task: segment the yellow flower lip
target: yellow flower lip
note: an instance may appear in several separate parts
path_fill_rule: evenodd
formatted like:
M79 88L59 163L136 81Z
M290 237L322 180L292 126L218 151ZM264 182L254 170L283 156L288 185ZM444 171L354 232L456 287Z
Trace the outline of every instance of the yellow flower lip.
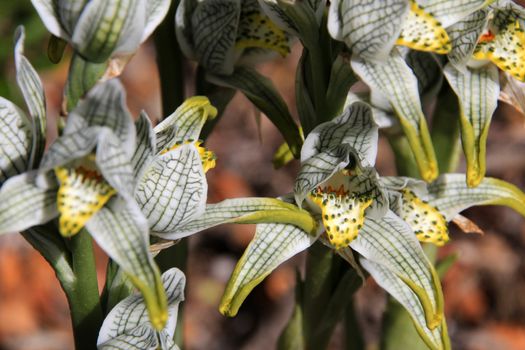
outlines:
M341 185L339 188L335 189L330 186L324 188L318 187L311 192L309 197L317 206L321 208L323 224L329 240L336 250L342 249L348 246L357 236L364 223L365 217L365 211L372 203L372 199L366 196L352 195Z
M70 237L78 233L85 225L88 220L105 205L116 192L105 180L97 170L80 165L76 167L59 167L55 168L55 173L60 184L57 195L57 208L60 215L59 220L59 231L65 237Z

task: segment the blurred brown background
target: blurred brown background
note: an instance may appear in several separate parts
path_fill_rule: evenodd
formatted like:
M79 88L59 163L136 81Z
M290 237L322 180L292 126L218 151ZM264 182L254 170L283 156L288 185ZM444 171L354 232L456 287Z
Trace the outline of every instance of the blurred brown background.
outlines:
M525 349L525 237L525 220L507 208L484 207L467 210L465 215L477 223L485 232L484 236L463 234L451 224L452 242L439 251L441 256L457 254L459 259L448 272L443 282L449 330L455 348L468 350ZM229 225L191 237L184 331L187 343L185 348L191 350L272 349L279 334L290 315L293 302L294 274L304 257L300 255L280 267L249 296L235 319L225 319L216 309L229 275L253 234L252 225L236 226ZM19 235L0 236L0 350L73 349L73 344L66 300L50 267ZM259 130L256 121L257 111L243 96L237 94L206 145L218 155L217 167L207 174L210 186L209 203L228 198L246 196L276 196L290 191L298 165L293 163L280 170L274 170L271 165L272 155L283 140L273 126L262 116ZM67 56L59 65L50 65L45 55L48 35L29 4L1 1L0 9L0 94L24 106L15 84L11 40L16 24L25 23L27 32L27 54L38 70L44 82L50 118L57 118L67 68ZM488 175L501 178L525 189L525 119L508 106L500 106L493 120L488 143ZM159 82L153 45L149 41L131 61L122 77L128 92L128 105L135 117L144 108L155 121L160 118ZM376 345L380 327L379 319L385 303L383 292L369 279L356 296L358 317L369 345ZM296 46L290 56L260 66L260 71L273 79L295 115L294 74L300 51ZM394 170L391 153L386 142L381 140L377 167L381 175L394 175ZM101 289L103 283L106 258L102 252L97 251ZM331 349L341 349L340 330L335 331Z

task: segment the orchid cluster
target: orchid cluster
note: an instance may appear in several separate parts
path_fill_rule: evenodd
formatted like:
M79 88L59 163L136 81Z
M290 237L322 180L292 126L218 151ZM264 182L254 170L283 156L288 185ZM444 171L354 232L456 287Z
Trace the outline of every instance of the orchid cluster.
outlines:
M174 340L178 305L184 298L185 274L176 268L161 273L153 257L166 241L174 244L191 235L224 223L256 224L256 234L232 273L219 307L222 314L234 317L250 292L280 264L315 245L344 259L346 269L365 279L368 274L407 310L421 339L429 349L450 349L440 280L433 263L427 257L421 245L443 246L450 240L447 224L469 206L494 204L509 206L525 216L525 193L509 183L485 176L485 156L488 129L500 95L499 74L525 82L525 9L509 0L387 0L383 1L323 0L182 0L174 5L168 0L85 1L32 0L35 7L53 38L50 44L50 57L61 56L65 44L74 48L64 98L65 121L57 139L46 146L46 103L42 83L23 52L24 31L21 26L15 35L15 57L17 80L30 114L0 97L0 234L20 232L53 266L69 301L74 324L84 282L82 260L92 247L78 244L88 234L111 259L102 303L96 290L94 303L89 312L106 318L91 345L103 349L179 349ZM281 165L295 158L301 163L293 189L278 198L234 198L207 204L207 172L215 166L216 158L200 138L206 122L223 117L224 108L215 108L206 96L191 96L154 128L146 111L134 118L126 107L125 91L117 76L131 56L164 19L171 5L176 7L174 22L177 43L189 60L196 61L206 83L240 91L273 122L286 141L276 154L275 165ZM300 127L270 79L256 71L255 63L288 54L297 41L304 46L296 74L296 98ZM403 156L394 149L397 161L419 173L419 177L380 175L375 167L380 134L408 145ZM453 174L456 150L453 145L448 156L438 146L435 135L447 134L447 144L459 144L459 136L439 128L457 124L467 166L467 174ZM448 112L444 97L458 106L454 113ZM305 333L299 337L307 342L314 336ZM324 314L322 320L338 318Z

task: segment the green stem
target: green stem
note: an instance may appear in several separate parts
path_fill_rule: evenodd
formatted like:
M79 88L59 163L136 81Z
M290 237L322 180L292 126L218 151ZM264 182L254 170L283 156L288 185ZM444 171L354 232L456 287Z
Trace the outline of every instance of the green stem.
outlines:
M365 349L365 344L363 339L361 330L357 321L354 306L353 300L350 296L348 299L349 301L347 306L345 310L343 325L344 329L345 339L345 350L361 350Z
M93 247L91 237L87 231L83 230L71 239L72 268L75 275L75 279L71 287L65 289L70 308L75 340L75 346L77 350L96 348L98 333L102 324L103 316L99 297L97 277Z
M184 71L184 58L175 35L175 13L180 0L174 0L166 17L156 30L154 38L157 57L157 64L159 73L161 88L163 117L175 110L179 105L183 103L185 96L184 90L185 86Z

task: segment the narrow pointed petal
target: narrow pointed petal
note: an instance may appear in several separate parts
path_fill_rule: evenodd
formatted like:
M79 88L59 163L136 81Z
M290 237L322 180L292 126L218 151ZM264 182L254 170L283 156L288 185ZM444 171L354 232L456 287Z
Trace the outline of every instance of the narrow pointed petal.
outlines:
M412 0L410 3L410 12L403 24L402 30L399 37L396 41L396 44L408 47L415 50L434 52L440 54L445 54L449 52L451 48L451 44L449 36L438 20L416 3L416 1Z
M45 148L46 130L46 106L44 92L42 83L37 73L23 53L23 49L25 37L25 29L21 26L17 28L15 35L15 59L17 82L29 110L32 121L32 149L29 164L31 169L37 167L40 161Z
M408 225L390 210L384 217L378 220L367 218L359 236L349 245L366 259L383 267L403 282L418 297L415 301L421 303L425 321L422 326L435 329L441 326L444 315L443 310L443 298L439 279L433 267L426 257L415 235Z
M236 315L241 305L252 289L256 286L279 265L293 256L306 249L314 243L317 238L292 225L278 224L258 224L255 236L238 262L231 276L220 304L220 312L224 315L232 317Z
M429 182L436 178L438 174L437 163L426 121L423 113L419 96L417 80L414 74L399 53L394 52L386 62L376 63L353 59L352 66L354 70L372 90L381 94L387 99L395 111L407 138L417 163L420 174L425 181Z
M354 56L369 60L382 61L387 59L389 54L401 32L403 23L407 17L409 12L409 3L405 0L367 1L365 2L357 0L337 0L331 2L329 10L328 25L328 29L332 37L337 40L343 41L351 50Z
M478 69L473 69L467 68L462 72L458 70L451 65L446 65L444 72L450 85L458 97L461 111L460 117L461 135L462 144L467 163L467 182L468 186L473 187L477 186L482 180L485 174L486 168L486 144L491 118L496 108L499 94L499 81L497 69L493 66L488 66Z
M355 155L360 159L364 166L374 166L377 153L378 133L378 127L374 121L371 108L368 104L361 102L356 102L346 107L341 115L331 121L319 125L311 132L308 135L301 150L301 160L305 161L309 158L331 148L335 147L340 144L349 144L355 151Z
M141 178L143 173L151 162L156 152L156 137L149 118L145 111L142 111L138 119L135 124L135 128L137 133L137 144L131 161L134 171L135 178Z
M294 155L298 155L302 144L302 138L300 134L299 129L291 115L286 104L279 93L274 86L271 80L263 76L254 69L247 67L237 67L231 76L207 75L208 80L218 85L232 88L240 90L260 111L264 113L277 128L284 138Z
M0 97L0 140L0 153L2 156L0 159L0 187L10 177L24 172L29 170L29 161L32 144L32 126L30 121L23 111L22 111L10 101Z
M430 184L428 189L430 194L429 203L438 209L445 217L449 221L453 219L459 212L472 206L479 205L500 205L507 206L515 210L523 216L525 216L525 195L520 189L513 185L502 180L486 177L481 182L477 187L473 188L467 187L465 174L444 174L437 179L434 183Z
M129 338L133 334L137 335L134 330L146 326L149 330L153 332L153 337L156 338L155 330L151 326L146 312L146 308L142 295L136 294L128 297L115 306L107 316L101 328L97 342L99 347L114 345L116 340L126 334ZM161 331L172 338L175 330L179 303L184 300L185 277L183 273L175 267L162 274L162 282L165 289L168 302L168 310L169 316L167 326ZM132 343L140 340L134 340ZM137 334L142 334L142 331ZM142 338L142 335L137 338Z
M159 151L169 148L177 142L195 141L199 138L202 128L207 120L214 119L217 115L217 109L212 105L207 97L203 96L196 96L189 98L170 115L154 128L156 135L156 146Z
M164 327L168 319L167 300L159 271L148 249L149 245L149 231L147 222L137 205L130 201L126 203L122 200L115 197L86 223L86 227L99 246L129 275L131 281L142 294L151 323L154 329L160 330Z
M0 190L0 234L22 231L30 227L47 222L58 215L56 199L56 183L52 180L43 175L38 175L34 172L28 172L10 178L5 182Z
M204 212L207 195L207 184L201 158L194 144L184 144L173 150L158 156L146 171L138 185L136 193L136 198L148 220L152 231L159 233L175 231L177 227L186 224L200 215Z
M300 210L294 205L278 199L270 198L237 198L235 199L228 199L215 204L208 204L203 214L197 218L179 227L175 231L168 233L158 234L161 238L174 240L182 238L192 234L218 225L229 223L256 223L264 215L271 217L275 220L279 220L281 215L285 220L287 212L296 212ZM307 219L302 227L306 232L315 231L317 225L311 218L309 222Z
M441 326L432 330L426 325L425 316L423 307L419 301L417 295L400 279L396 275L380 264L375 263L369 260L362 258L360 261L362 265L374 278L379 285L399 302L408 312L420 337L430 349L450 349L450 346L444 318Z

